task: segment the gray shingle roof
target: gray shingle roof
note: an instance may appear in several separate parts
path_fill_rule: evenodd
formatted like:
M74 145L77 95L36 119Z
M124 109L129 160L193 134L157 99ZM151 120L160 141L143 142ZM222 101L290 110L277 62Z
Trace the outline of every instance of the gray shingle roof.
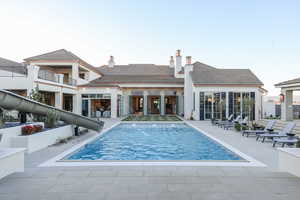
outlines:
M104 75L103 77L96 79L85 85L86 86L96 87L97 85L110 84L117 85L121 83L153 83L172 84L182 84L184 83L182 78L175 78L171 76L155 75L157 76L151 75L149 76L145 75L138 75L140 76L132 75Z
M25 66L21 63L20 63L13 61L3 58L0 57L0 69L3 70L12 72L22 74L26 74L27 72L27 70Z
M287 81L281 82L277 84L274 85L276 86L280 86L292 84L299 84L300 82L300 78L296 78L296 79L289 80Z
M117 85L121 83L151 83L174 84L182 84L184 83L182 78L174 78L174 68L171 68L167 65L142 64L130 64L128 65L116 65L112 68L108 67L107 65L97 68L104 76L92 81L84 86L96 87L97 85L110 84Z
M47 60L69 60L73 61L80 60L80 58L71 52L68 51L64 49L60 49L55 51L54 51L39 55L31 57L24 59L26 61L30 61Z
M173 76L174 72L174 68L170 68L168 65L164 65L144 64L130 64L128 65L116 65L112 68L108 67L107 65L97 68L102 74L107 75L154 75L164 75Z
M39 61L43 60L48 61L71 61L78 62L89 69L97 73L100 73L96 68L83 60L82 59L71 52L64 49L61 49L54 51L39 55L31 57L24 59L26 62L35 61Z
M250 84L259 85L263 85L263 83L255 76L251 70L247 69L223 69L215 68L205 64L198 62L197 62L193 64L194 68L193 72L191 72L192 78L194 84L208 84L206 85L215 84L239 84L246 85Z

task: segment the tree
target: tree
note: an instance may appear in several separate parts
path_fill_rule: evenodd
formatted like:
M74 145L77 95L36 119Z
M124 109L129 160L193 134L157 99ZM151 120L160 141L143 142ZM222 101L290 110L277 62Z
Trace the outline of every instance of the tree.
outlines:
M44 97L43 96L39 90L38 86L37 86L33 89L32 89L29 95L29 98L35 101L37 101L41 103L44 103L45 101Z

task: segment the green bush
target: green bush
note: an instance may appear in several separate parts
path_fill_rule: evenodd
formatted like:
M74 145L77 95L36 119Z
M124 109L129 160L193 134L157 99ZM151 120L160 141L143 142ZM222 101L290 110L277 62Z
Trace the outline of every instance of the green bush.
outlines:
M0 108L0 128L4 127L6 119L5 121L5 111L4 110Z
M237 124L236 122L234 127L236 131L247 130L250 128L246 125L242 125L238 123Z
M296 144L296 147L299 148L300 148L300 142L299 140Z
M236 131L241 131L241 125L239 123L235 123L235 126L234 127Z
M52 128L56 127L58 120L59 122L60 117L58 113L54 110L52 110L48 112L44 123L45 123L45 127L48 128Z

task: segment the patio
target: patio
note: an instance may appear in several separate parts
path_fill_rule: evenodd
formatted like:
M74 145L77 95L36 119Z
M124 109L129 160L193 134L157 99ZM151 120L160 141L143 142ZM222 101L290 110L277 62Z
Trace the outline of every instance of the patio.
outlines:
M96 134L97 133L90 132L83 136L66 144L53 146L26 156L25 161L25 173L16 173L0 180L0 200L19 199L37 199L41 200L54 199L61 200L70 199L74 200L85 199L157 199L238 199L270 199L274 200L285 199L295 200L300 198L300 179L289 174L277 171L277 151L268 144L257 143L254 138L246 138L233 131L227 131L211 126L209 122L189 121L195 126L199 127L204 131L262 162L269 166L265 168L259 167L198 167L156 166L105 166L83 167L36 167L40 164L68 149L74 145ZM106 119L105 129L120 121L118 120Z

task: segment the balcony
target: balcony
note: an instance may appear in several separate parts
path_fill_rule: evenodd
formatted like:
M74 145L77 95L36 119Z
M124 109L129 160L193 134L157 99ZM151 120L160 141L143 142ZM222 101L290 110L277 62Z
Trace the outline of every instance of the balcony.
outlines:
M69 85L72 86L76 86L77 85L77 81L75 79L71 78L68 78L63 80L63 84Z
M53 82L72 86L76 86L77 85L77 81L75 79L67 77L63 77L63 74L57 74L51 71L47 70L39 70L38 77L40 79Z
M38 74L38 78L44 80L50 81L52 82L59 83L59 78L58 74L56 74L53 72L46 70L39 70Z

